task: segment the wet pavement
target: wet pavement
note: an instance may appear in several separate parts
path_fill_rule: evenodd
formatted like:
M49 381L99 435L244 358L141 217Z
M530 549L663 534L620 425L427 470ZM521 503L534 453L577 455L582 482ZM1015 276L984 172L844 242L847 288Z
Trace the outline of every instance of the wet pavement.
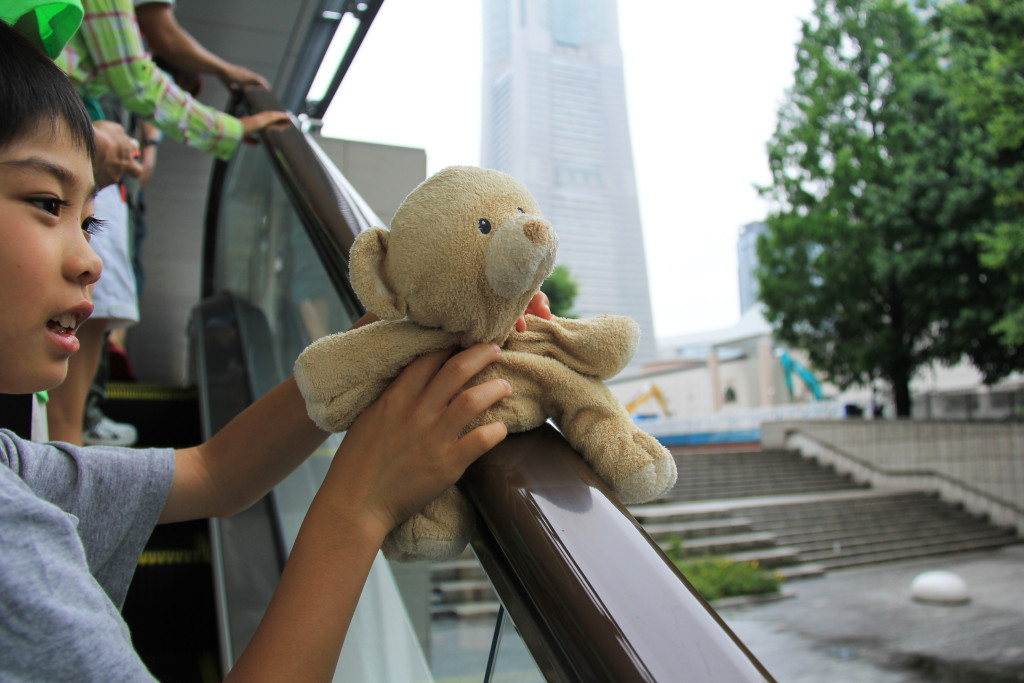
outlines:
M1024 681L1024 545L1016 545L989 552L942 556L828 573L825 577L791 582L784 587L790 598L753 607L718 608L720 615L780 682L828 682L994 681ZM952 571L966 581L970 602L956 605L916 602L911 596L911 583L918 574L932 570Z
M717 611L779 683L913 683L931 681L966 683L1024 681L1024 544L985 552L944 556L831 572L823 577L785 583L783 599L742 606L717 606ZM433 623L432 665L438 682L482 681L495 624L493 619L442 619ZM952 605L916 602L911 595L910 584L919 573L932 570L952 571L966 582L970 598L966 604ZM526 682L543 681L518 638L512 630L503 634L497 668L492 680Z

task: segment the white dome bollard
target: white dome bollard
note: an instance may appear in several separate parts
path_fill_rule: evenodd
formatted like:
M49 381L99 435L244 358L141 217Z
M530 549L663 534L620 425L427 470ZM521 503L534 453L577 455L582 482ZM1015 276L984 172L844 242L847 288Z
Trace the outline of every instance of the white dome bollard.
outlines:
M951 605L968 603L970 599L966 582L958 575L953 572L944 570L934 570L924 572L916 576L911 583L911 593L914 600L922 602L935 603Z

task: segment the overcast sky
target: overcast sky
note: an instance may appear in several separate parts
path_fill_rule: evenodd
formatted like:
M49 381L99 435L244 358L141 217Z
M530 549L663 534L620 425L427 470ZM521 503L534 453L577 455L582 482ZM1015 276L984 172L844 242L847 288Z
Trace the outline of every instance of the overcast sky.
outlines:
M739 321L736 244L740 226L763 218L768 209L753 187L769 180L765 145L774 130L778 106L792 79L800 20L809 17L814 0L739 0L727 3L668 0L627 3L620 1L619 16L631 132L656 334L660 338L727 327ZM440 4L415 0L386 0L326 117L325 135L427 149L428 174L452 164L479 164L481 36L480 0L449 0ZM626 7L643 8L644 14L627 14Z

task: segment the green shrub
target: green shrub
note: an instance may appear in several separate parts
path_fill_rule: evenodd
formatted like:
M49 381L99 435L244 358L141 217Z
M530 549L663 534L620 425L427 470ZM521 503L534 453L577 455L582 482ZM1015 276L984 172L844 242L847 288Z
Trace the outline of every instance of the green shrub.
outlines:
M685 557L680 539L671 539L667 553L669 557L693 586L705 599L710 601L728 597L776 593L780 590L781 576L777 573L761 568L756 561L747 562L743 561L739 562L726 558L709 554L701 557Z

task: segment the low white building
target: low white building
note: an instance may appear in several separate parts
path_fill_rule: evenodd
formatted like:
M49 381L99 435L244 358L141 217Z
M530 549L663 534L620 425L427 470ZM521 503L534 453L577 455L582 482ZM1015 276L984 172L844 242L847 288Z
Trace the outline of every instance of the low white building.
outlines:
M628 369L606 383L646 430L667 442L695 444L759 440L762 421L791 418L892 416L893 412L886 387L855 387L842 392L816 375L801 352L777 345L758 303L748 309L734 327L659 340L659 361ZM914 402L913 417L924 419L1004 419L1024 416L1024 375L1014 374L991 387L984 386L980 373L966 362L953 367L930 367L916 374L911 386ZM788 371L783 357L790 361Z

